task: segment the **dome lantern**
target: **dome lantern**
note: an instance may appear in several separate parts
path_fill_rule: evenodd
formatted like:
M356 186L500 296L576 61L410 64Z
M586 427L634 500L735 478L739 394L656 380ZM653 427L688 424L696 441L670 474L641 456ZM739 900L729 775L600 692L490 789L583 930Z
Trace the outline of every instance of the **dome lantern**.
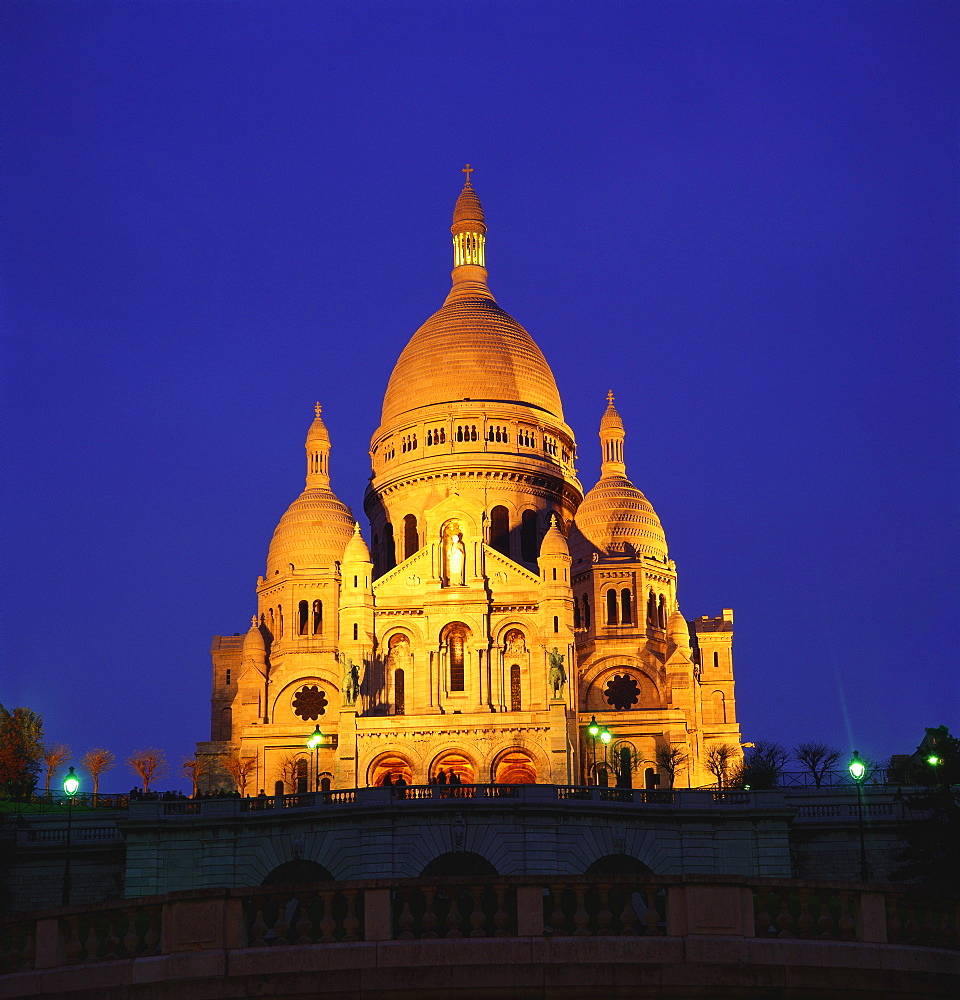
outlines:
M614 395L611 389L607 395L608 405L600 423L599 435L601 440L602 452L601 478L613 476L626 477L626 472L623 447L625 432L622 420L614 405Z

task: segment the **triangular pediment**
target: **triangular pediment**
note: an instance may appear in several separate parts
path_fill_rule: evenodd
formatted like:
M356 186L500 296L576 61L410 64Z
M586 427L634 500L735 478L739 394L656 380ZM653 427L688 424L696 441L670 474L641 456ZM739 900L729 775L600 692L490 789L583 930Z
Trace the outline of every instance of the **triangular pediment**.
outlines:
M432 577L430 546L426 546L377 579L373 584L374 594L380 598L396 595L409 595L413 592L422 592L422 586Z

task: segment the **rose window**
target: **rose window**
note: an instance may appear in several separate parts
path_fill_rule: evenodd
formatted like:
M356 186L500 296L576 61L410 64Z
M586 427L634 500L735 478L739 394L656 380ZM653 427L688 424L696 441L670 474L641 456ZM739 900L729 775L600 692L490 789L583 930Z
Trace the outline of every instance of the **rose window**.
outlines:
M637 680L628 674L617 674L607 683L604 693L605 700L616 710L629 710L639 701L640 692Z
M296 715L305 720L315 720L325 713L327 702L326 694L317 686L305 686L297 692L293 700L293 707Z

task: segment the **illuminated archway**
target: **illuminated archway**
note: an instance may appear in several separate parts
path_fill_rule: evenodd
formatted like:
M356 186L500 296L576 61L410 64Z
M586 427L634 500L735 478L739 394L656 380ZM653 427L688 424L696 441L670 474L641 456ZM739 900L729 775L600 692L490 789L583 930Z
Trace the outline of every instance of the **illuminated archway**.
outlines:
M436 781L441 771L445 773L448 783L452 773L457 776L461 784L473 784L476 779L476 767L473 760L460 751L449 750L441 753L433 762L430 769L430 775L431 781Z
M495 764L494 781L499 784L519 784L536 783L537 779L536 766L530 755L521 750L510 750L501 756Z
M368 773L368 786L382 786L389 774L392 784L396 784L400 776L408 784L413 784L413 770L409 760L401 754L393 752L388 752L378 757L370 766Z

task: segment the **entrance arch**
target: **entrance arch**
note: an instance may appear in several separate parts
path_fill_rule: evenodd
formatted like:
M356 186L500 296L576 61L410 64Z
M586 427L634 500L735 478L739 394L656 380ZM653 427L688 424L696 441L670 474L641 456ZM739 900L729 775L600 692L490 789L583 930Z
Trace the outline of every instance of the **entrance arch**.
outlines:
M412 766L407 758L398 753L385 753L376 759L370 766L368 773L368 786L382 786L389 774L392 784L396 784L400 776L408 785L413 783L413 771Z
M519 749L507 751L498 758L494 766L493 781L498 784L519 784L536 783L537 779L536 765L530 755Z

